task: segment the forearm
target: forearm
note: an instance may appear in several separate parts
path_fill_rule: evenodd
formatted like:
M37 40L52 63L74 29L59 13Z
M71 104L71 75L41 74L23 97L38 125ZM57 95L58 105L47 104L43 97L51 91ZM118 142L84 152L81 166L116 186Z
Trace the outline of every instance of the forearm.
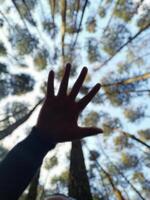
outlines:
M30 135L24 140L18 144L11 150L3 161L0 165L0 199L7 200L17 200L21 194L27 186L38 169L42 163L44 157L49 150L55 147L55 144L42 140L41 137L37 134L37 130L33 129Z

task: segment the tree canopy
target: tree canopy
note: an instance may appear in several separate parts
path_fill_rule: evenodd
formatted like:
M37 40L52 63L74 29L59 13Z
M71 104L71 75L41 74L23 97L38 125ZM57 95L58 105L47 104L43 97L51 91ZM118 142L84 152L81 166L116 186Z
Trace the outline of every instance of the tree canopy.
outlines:
M146 0L98 0L94 1L90 0L62 0L58 1L54 0L1 0L0 5L0 119L0 161L8 151L6 143L14 137L17 143L16 129L23 125L27 128L32 126L33 117L43 100L46 89L47 76L50 69L53 69L56 73L56 78L55 87L57 91L58 84L63 76L65 64L70 61L73 66L71 70L70 85L73 83L81 68L86 65L89 69L89 73L81 90L80 97L86 94L89 89L97 82L101 83L101 90L95 97L85 111L80 117L79 123L85 126L96 126L101 127L104 131L103 135L94 136L90 138L71 144L71 151L68 144L67 152L63 151L66 144L61 145L54 152L53 156L48 155L44 161L40 172L33 179L28 189L28 196L25 192L20 199L36 199L41 200L54 192L61 192L68 193L79 200L87 200L87 195L90 200L98 200L102 199L107 200L147 200L150 196L150 176L148 172L150 165L150 129L149 125L150 111L150 63L149 59L150 53L150 2ZM65 156L61 165L59 158ZM49 175L44 179L43 171ZM18 136L26 132L22 129ZM58 149L62 152L60 156ZM85 187L82 186L85 181Z

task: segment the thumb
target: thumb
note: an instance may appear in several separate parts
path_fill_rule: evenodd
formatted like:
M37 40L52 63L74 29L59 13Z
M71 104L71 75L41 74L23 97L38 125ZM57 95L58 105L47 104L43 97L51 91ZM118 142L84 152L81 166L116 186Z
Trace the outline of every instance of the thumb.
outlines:
M99 128L93 127L79 127L79 135L81 138L94 135L101 133L103 133L103 130Z

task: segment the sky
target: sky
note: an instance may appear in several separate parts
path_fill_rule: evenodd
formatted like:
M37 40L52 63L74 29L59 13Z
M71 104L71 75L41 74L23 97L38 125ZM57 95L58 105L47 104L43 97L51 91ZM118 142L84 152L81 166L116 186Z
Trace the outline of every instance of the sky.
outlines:
M80 66L78 67L76 76L69 82L70 86L73 84L80 71L83 66L87 66L89 69L89 73L92 77L89 83L85 83L91 87L101 80L103 76L105 76L109 73L115 71L116 64L119 60L123 60L125 52L123 51L114 58L108 65L101 69L97 71L93 70L99 66L99 62L92 64L88 62L86 54L84 40L88 37L95 37L100 38L101 31L100 30L104 28L110 18L111 13L111 9L106 18L102 20L99 20L99 17L96 11L98 6L101 1L97 0L96 1L92 1L92 3L85 13L82 25L83 31L79 34L78 41L81 46L81 55L79 55L80 62ZM4 61L9 64L9 70L13 73L19 72L30 73L36 81L34 91L19 97L15 96L14 97L10 96L0 102L0 107L2 111L4 105L14 100L24 101L25 100L29 101L30 104L33 105L37 102L37 97L42 97L43 95L40 91L40 86L43 82L47 80L49 70L52 69L57 70L61 62L61 57L56 64L49 64L45 71L39 72L35 70L34 65L32 61L32 56L25 56L24 58L29 68L21 68L16 65L17 64L10 59L6 61L5 58L0 58L0 62ZM43 32L41 25L41 19L46 18L50 15L49 7L44 0L39 0L39 3L33 13L33 16L36 20L38 24L38 31L32 28L29 23L27 23L28 27L32 33L38 37L39 31L42 36L40 43L45 45L45 47L52 55L54 46L60 46L60 32L55 40L51 40L47 34ZM23 140L30 131L31 127L35 125L40 108L40 105L37 110L33 114L27 121L13 132L13 134L4 139L2 143L6 148L10 149L20 141ZM41 182L43 185L48 173L50 177L55 174L59 173L69 166L67 162L64 163L65 157L65 153L70 150L70 143L66 143L57 146L56 150L51 152L46 156L51 157L56 151L59 159L59 165L56 169L51 171L50 173L42 169ZM111 155L113 161L118 162L121 154L114 152L113 141L113 136L108 139L105 143L102 135L97 136L91 137L86 139L89 148L93 149L99 146L98 142L100 141L108 154ZM108 112L113 116L121 118L123 117L121 109L112 106L106 102L105 106L94 106L90 103L84 113L86 113L92 110L99 111L99 112L104 111ZM139 123L135 124L129 123L127 119L123 119L124 130L137 136L137 131L143 127L148 128L149 126L149 120L148 118L143 121ZM89 34L86 30L85 24L89 13L96 17L98 22L97 26L97 30L94 34ZM4 27L4 29L0 31L0 40L4 42L7 47L9 53L16 55L16 52L12 48L9 43L7 39L9 35L8 29ZM9 13L10 14L6 13L10 23L18 22L21 26L22 23L16 11L12 6ZM0 1L0 10L5 14L8 7L6 7L11 5L10 0L4 0L6 2ZM150 105L148 96L143 98L144 99L140 99L140 103L144 105L147 102L147 114L150 113ZM136 28L134 25L134 19L133 22L128 25L132 33L136 33ZM100 161L105 167L106 160L105 156L101 156ZM141 153L137 148L133 148L132 150L140 157ZM56 22L59 28L61 25L60 16L58 16ZM55 81L55 88L57 92L59 86L59 82ZM138 105L139 99L137 98L133 103ZM144 3L150 5L150 0L145 0ZM87 151L84 147L85 158L87 155ZM148 65L145 69L150 71L150 67ZM100 128L102 122L101 121L97 124ZM147 169L144 169L144 173L147 174L148 173ZM45 187L49 188L49 183L46 183ZM146 148L141 147L143 151ZM144 73L144 69L140 70ZM142 12L140 9L138 13ZM100 93L104 91L101 89ZM135 0L136 3L139 0ZM61 149L63 149L63 155ZM69 36L67 39L70 40ZM150 180L150 174L149 177Z

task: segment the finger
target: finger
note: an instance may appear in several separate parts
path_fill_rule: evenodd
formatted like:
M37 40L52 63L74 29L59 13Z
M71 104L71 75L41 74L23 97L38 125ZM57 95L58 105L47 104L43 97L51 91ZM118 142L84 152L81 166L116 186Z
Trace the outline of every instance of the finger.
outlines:
M71 65L69 62L66 66L65 72L61 83L60 86L58 93L58 96L65 96L67 94L67 90L69 77L71 66Z
M86 76L88 69L85 67L84 67L81 72L73 87L71 91L70 96L72 99L75 99L77 95L78 94L81 87Z
M83 110L92 99L96 94L99 90L101 86L99 83L95 85L88 94L84 97L78 102L79 108L81 110Z
M103 133L103 130L99 128L93 127L86 128L84 127L79 127L79 137L80 139L84 137L95 135L100 134L98 133Z
M47 97L50 98L54 96L54 72L52 69L49 73L47 87Z

